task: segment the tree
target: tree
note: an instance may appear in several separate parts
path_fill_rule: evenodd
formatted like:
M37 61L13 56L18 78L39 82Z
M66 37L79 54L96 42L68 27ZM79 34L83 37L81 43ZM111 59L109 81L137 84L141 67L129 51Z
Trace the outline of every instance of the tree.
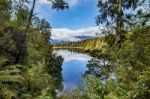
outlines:
M1 0L0 3L0 14L1 12L0 17L0 22L1 26L7 25L5 24L10 20L11 14L11 0Z
M47 0L50 1L52 4L52 8L58 10L62 10L66 8L68 8L68 4L62 0ZM26 27L26 31L28 31L31 21L33 15L34 7L35 9L36 0L33 0L32 7L28 17Z
M150 80L148 76L150 73L148 72L150 69L150 63L149 65L150 58L148 52L149 54L150 48L150 40L148 39L150 36L150 28L149 26L141 29L136 29L131 32L129 37L129 33L128 36L127 40L123 43L121 50L121 60L122 60L120 68L118 75L119 75L119 81L123 84L120 86L130 93L131 93L131 96L135 94L135 97L137 97L137 99L148 99L149 95L150 97L150 91L149 93L150 88L150 84L148 83ZM137 93L134 93L135 92Z
M37 0L33 0L33 2L32 7L27 20L26 26L25 30L26 28L25 32L27 32L30 25L33 14L34 9L36 1Z
M115 37L116 43L119 49L121 47L121 43L122 37L121 39L122 33L122 28L124 24L125 20L128 20L126 19L130 17L125 17L128 16L137 8L139 3L143 3L145 1L143 0L98 0L98 8L100 9L99 12L100 10L100 15L97 16L96 21L97 25L100 25L98 24L103 23L105 25L115 27L116 33L116 39ZM127 13L127 10L130 10L128 9L132 10L132 11L130 11L131 13Z
M29 12L29 10L26 4L29 2L25 0L26 1L22 0L20 2L20 0L17 2L16 0L14 7L15 11L14 11L16 19L15 17L15 19L13 23L15 23L13 25L17 27L15 28L21 28L21 29L25 28L26 24L26 22Z
M39 98L41 99L46 98L50 98L55 99L55 88L53 86L60 84L62 79L61 74L61 67L62 61L63 61L61 57L52 56L52 48L49 39L51 33L50 28L51 30L50 24L44 19L39 19L38 17L39 24L36 25L32 23L34 22L33 18L33 11L29 11L28 6L27 8L26 4L28 0L0 0L0 25L1 23L0 30L0 99L32 99ZM31 13L31 17L29 21L28 21L31 25L31 30L26 32L31 32L27 36L24 28L27 26L26 23L29 13ZM49 73L51 69L55 69L54 73ZM59 2L61 0L54 0L58 3L63 4ZM63 9L63 6L59 6L58 8ZM52 82L56 80L56 83ZM34 6L33 9L34 11Z

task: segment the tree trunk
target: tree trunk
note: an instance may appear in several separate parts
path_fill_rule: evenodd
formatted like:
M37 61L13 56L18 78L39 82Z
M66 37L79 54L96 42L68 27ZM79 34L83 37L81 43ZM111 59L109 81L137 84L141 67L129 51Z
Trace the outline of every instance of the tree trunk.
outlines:
M117 57L115 68L116 73L120 68L120 57L119 59L120 54L119 51L121 47L121 34L122 30L121 32L122 22L122 0L117 0L117 4L118 8L117 9L117 13L116 26L116 43L115 41L116 45L116 50L117 56L116 59Z
M31 10L27 19L26 28L25 26L25 31L21 33L21 36L23 36L20 41L19 44L19 45L16 57L16 63L21 63L25 58L26 55L27 57L27 34L31 21L33 14L34 9L36 1L37 0L34 0L32 6Z
M118 6L118 7L117 11L118 9L117 14L116 27L116 42L118 49L121 47L121 34L122 30L121 32L122 20L122 0L117 0Z
M31 10L28 17L26 25L25 32L27 32L31 23L31 18L32 20L33 13L35 6L36 0L33 0L33 2Z

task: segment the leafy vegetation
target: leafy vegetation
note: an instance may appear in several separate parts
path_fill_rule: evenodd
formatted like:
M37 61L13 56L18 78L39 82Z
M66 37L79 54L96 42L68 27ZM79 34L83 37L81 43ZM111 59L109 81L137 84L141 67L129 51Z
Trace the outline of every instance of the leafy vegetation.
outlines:
M34 16L33 17L34 11L34 7L32 7L30 11L27 5L29 4L28 0L22 0L18 1L10 0L3 0L1 1L0 2L0 13L1 11L0 20L0 25L1 23L0 30L0 99L54 99L56 98L56 94L55 90L60 88L61 84L60 83L62 79L61 76L61 65L63 60L61 56L56 57L58 56L52 54L52 47L49 41L49 39L51 35L51 28L49 23L44 19L39 19L38 17ZM61 0L57 0L53 2L54 6L53 8L59 9L64 9L67 5L66 3ZM36 1L36 0L34 0L33 4L35 7ZM55 71L51 72L52 71L55 67Z
M150 32L149 31L150 27L143 27L145 28L135 30L126 34L126 39L122 44L122 46L119 53L121 54L120 59L120 64L117 71L115 69L108 67L110 66L105 67L103 63L103 66L98 64L99 62L96 65L93 61L89 64L93 64L92 63L95 65L92 65L94 69L88 69L90 70L90 74L94 73L95 74L94 78L88 77L93 80L88 82L92 84L98 80L100 82L99 77L105 77L105 79L102 79L101 84L97 84L101 87L97 87L100 91L104 91L97 97L102 97L102 99L148 99L150 94L149 91L149 86L148 81L149 83L149 76L148 78L149 72L148 74L149 68L149 61L150 61L147 55L148 55L149 51L147 50L149 50L148 46L150 45L148 42L149 42L149 39L145 39L150 36L149 35ZM108 65L112 65L113 68L115 64L114 65L115 60L113 57L116 57L115 53L112 48L111 54L110 52L109 57L112 57L112 58L113 59L109 60L111 62L106 64ZM95 68L97 71L97 68L100 68L99 72L94 72ZM100 93L101 92L94 92L94 95L96 95ZM90 88L97 89L92 87L94 87L95 86L91 86ZM93 99L97 99L95 98L90 98ZM97 80L94 79L98 78L97 79ZM102 82L106 81L105 82L105 83ZM96 74L99 73L98 75Z
M56 45L53 47L59 48L76 48L81 50L89 54L94 57L87 65L88 69L84 75L87 85L87 89L81 90L78 89L73 91L70 95L66 94L61 94L63 95L58 98L63 99L149 99L150 95L150 28L149 24L150 10L146 11L143 8L146 6L140 6L145 4L145 0L98 0L98 7L101 13L96 17L96 22L98 25L102 23L106 26L105 36L87 40L60 45ZM62 90L63 87L62 82L63 79L61 73L62 69L61 66L63 62L63 58L52 53L53 49L49 39L51 35L51 28L49 23L44 19L40 19L34 15L34 9L37 0L33 0L31 10L27 5L29 4L28 0L19 0L21 1L13 0L1 0L0 3L0 70L0 99L58 99L57 95L56 90ZM62 10L68 8L68 4L62 0L49 0L52 4L52 8L58 10Z
M79 42L71 43L63 45L58 45L58 47L64 46L68 46L73 48L78 47L87 52L94 57L87 65L88 69L85 74L85 80L87 81L88 89L83 91L80 91L77 93L79 98L76 99L83 99L79 97L84 96L84 99L149 99L150 95L150 87L149 83L150 81L149 77L150 75L149 71L150 63L149 65L150 59L149 55L150 47L150 40L149 42L150 32L149 19L144 16L150 12L140 9L141 5L145 5L146 1L134 0L98 0L98 7L100 10L100 15L97 16L97 24L104 23L107 27L104 33L106 34L104 37L86 40ZM130 12L126 13L128 9L132 10L136 9L135 13ZM81 96L78 94L83 93ZM116 32L112 32L113 29ZM145 8L144 6L141 7Z
M78 90L75 95L74 91L70 97L70 99L75 99L72 97L77 97L77 99L89 99L148 99L150 96L149 89L150 91L149 84L150 81L149 76L150 76L149 71L149 61L150 42L148 38L150 37L149 32L150 34L150 28L149 26L145 26L141 28L135 28L134 30L125 32L124 35L124 39L122 43L122 47L119 50L119 52L116 51L116 46L112 45L114 36L115 35L111 34L102 39L104 43L105 41L105 46L96 49L95 44L96 43L92 43L97 41L97 39L87 40L70 44L66 44L65 46L73 47L80 46L84 45L82 49L83 50L88 53L94 57L87 65L88 70L86 72L84 76L85 76L85 80L87 81L88 89L83 91L84 90ZM118 52L119 54L119 61L120 61L118 66L116 70L116 60L118 57ZM90 47L90 51L87 51L85 45Z

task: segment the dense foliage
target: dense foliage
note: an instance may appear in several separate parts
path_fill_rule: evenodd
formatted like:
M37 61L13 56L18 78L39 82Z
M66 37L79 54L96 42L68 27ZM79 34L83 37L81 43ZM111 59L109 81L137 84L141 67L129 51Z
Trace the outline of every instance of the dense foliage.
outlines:
M150 59L150 36L149 15L150 11L148 7L149 3L148 1L136 0L98 0L98 7L100 10L100 15L97 16L97 24L104 23L107 27L104 32L107 36L98 38L76 42L71 43L63 45L56 45L56 47L66 47L79 48L87 52L94 57L87 65L88 69L85 74L85 80L87 81L88 89L83 91L84 90L78 90L72 93L70 97L72 99L75 97L78 99L135 99L149 99L150 95L150 78L149 80L150 74L150 63L149 65ZM135 10L134 13L131 11ZM119 42L119 47L118 45Z
M97 38L95 39L72 43L73 44L68 44L68 47L76 47L83 46L82 50L86 50L85 51L83 51L88 53L94 57L87 65L88 69L84 75L88 85L88 89L83 91L84 90L75 90L69 98L65 95L63 99L68 98L75 99L72 97L77 97L77 99L149 99L150 95L150 87L149 83L150 81L149 77L150 75L149 71L150 66L149 61L150 63L150 43L149 39L150 35L150 26L145 26L147 27L137 28L133 29L135 30L125 32L124 35L124 39L122 43L122 47L119 50L119 52L115 50L116 46L113 43L114 34L110 34L104 38L100 38L106 43L101 47L102 45L100 41L99 43L101 46L100 45L98 49L93 42L97 42ZM117 68L116 70L116 60L118 57L118 52L119 54L119 64ZM91 48L88 51L85 49L87 47ZM65 46L67 47L67 43ZM85 46L81 45L86 45L86 47Z
M73 91L70 95L64 93L58 98L63 99L149 99L150 95L150 31L149 20L150 14L149 9L142 6L146 2L143 0L98 0L98 7L100 11L100 15L97 16L97 24L103 23L107 25L105 33L107 35L102 37L98 37L94 39L85 40L83 41L70 43L62 45L55 45L54 48L76 48L81 50L89 54L94 57L87 65L88 69L84 75L87 85L87 89L83 90L77 89ZM62 89L62 83L61 83L63 79L61 73L62 69L61 66L63 62L63 58L52 53L52 46L49 40L51 33L51 28L49 23L44 19L40 19L34 15L34 7L36 3L36 0L32 0L34 1L30 10L27 5L29 4L28 0L0 0L0 99L57 99L57 91ZM49 0L52 4L52 8L58 10L68 8L68 4L62 0ZM126 13L131 11L135 10L135 13ZM137 9L142 7L146 9ZM116 30L114 34L113 30ZM108 30L112 30L111 32Z
M1 23L0 30L0 99L54 99L56 98L56 94L55 90L60 89L62 85L61 84L62 77L61 76L61 65L64 59L60 56L53 55L52 51L52 47L49 41L49 39L51 35L51 28L49 23L44 19L39 19L38 17L34 16L33 17L34 9L33 7L30 11L27 5L29 4L28 0L1 0L0 3L0 25ZM56 0L56 1L52 3L55 5L51 6L56 9L62 9L66 8L67 4L61 0ZM34 4L35 6L35 2L33 2Z

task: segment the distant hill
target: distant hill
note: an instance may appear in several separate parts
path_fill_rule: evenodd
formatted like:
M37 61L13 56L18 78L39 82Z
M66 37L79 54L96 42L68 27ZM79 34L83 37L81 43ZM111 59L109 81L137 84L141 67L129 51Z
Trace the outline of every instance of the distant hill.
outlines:
M60 44L67 44L75 41L60 40L56 39L51 39L50 42L55 45ZM88 40L89 39L93 39L97 37L94 36L75 36L74 38L78 40L79 41Z
M97 37L98 38L94 38L81 41L68 43L69 44L60 44L53 46L55 47L59 47L62 48L60 47L65 48L81 48L86 51L98 50L102 50L104 46L108 45L104 42L103 38Z
M58 44L67 44L71 42L67 41L61 40L56 40L52 39L50 40L51 44L57 45Z

